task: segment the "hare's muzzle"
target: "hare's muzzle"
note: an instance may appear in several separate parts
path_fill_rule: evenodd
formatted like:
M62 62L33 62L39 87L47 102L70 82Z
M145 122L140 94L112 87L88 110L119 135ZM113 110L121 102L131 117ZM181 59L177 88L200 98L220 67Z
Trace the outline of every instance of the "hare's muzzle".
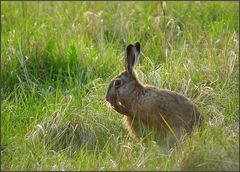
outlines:
M117 104L116 98L110 96L106 96L106 101L109 102L113 107L116 103Z
M108 95L106 97L106 101L110 103L115 100L112 99L114 98Z
M108 96L106 96L106 101L109 102L110 102L110 97Z

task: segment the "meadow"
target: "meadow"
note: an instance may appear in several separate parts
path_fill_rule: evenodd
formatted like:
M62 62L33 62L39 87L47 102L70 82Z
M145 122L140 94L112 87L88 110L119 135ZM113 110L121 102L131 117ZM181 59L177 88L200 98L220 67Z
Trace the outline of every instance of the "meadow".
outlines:
M1 170L138 170L213 170L217 171L228 170L239 171L239 72L239 2L93 2L36 2L1 2L1 131ZM202 132L186 138L184 142L168 152L153 138L149 137L147 144L140 141L135 141L130 138L127 131L122 124L122 116L109 107L105 100L106 91L112 78L124 70L124 55L126 46L137 41L141 43L142 51L139 63L135 70L143 83L151 84L161 89L167 89L176 91L188 97L198 106L204 117Z

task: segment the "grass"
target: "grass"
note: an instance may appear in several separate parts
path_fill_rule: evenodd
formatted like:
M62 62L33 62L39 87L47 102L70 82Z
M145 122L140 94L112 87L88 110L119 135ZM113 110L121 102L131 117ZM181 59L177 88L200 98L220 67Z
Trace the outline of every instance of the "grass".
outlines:
M2 33L1 45L2 55L2 83L1 93L2 97L1 126L1 164L2 170L219 170L239 170L239 118L238 114L239 102L238 91L239 49L239 4L235 2L167 2L166 4L157 2L19 2L1 2L2 11L1 15ZM141 81L158 87L177 91L188 97L197 104L205 119L202 134L195 134L170 152L166 152L159 142L150 136L147 144L130 139L121 121L122 116L109 108L105 102L105 96L109 82L112 78L123 70L125 46L136 41L140 42L142 46L142 52L140 62L136 69Z

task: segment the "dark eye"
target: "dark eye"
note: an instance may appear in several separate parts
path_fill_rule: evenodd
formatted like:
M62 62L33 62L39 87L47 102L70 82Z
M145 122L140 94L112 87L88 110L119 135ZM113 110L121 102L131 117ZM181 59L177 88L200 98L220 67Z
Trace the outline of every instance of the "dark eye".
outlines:
M122 80L119 79L115 80L114 85L115 87L116 85L116 87L121 85L121 81Z

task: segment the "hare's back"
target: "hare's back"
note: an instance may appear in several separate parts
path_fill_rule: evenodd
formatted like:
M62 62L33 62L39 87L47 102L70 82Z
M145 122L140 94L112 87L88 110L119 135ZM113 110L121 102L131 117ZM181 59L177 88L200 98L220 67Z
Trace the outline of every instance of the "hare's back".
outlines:
M192 127L192 124L193 126L195 120L199 117L200 113L196 106L187 98L184 96L176 92L167 90L159 90L155 88L149 88L146 95L145 102L149 106L151 106L152 111L156 114L161 114L168 119L171 119L173 122L181 124L181 123L187 125L188 127Z

